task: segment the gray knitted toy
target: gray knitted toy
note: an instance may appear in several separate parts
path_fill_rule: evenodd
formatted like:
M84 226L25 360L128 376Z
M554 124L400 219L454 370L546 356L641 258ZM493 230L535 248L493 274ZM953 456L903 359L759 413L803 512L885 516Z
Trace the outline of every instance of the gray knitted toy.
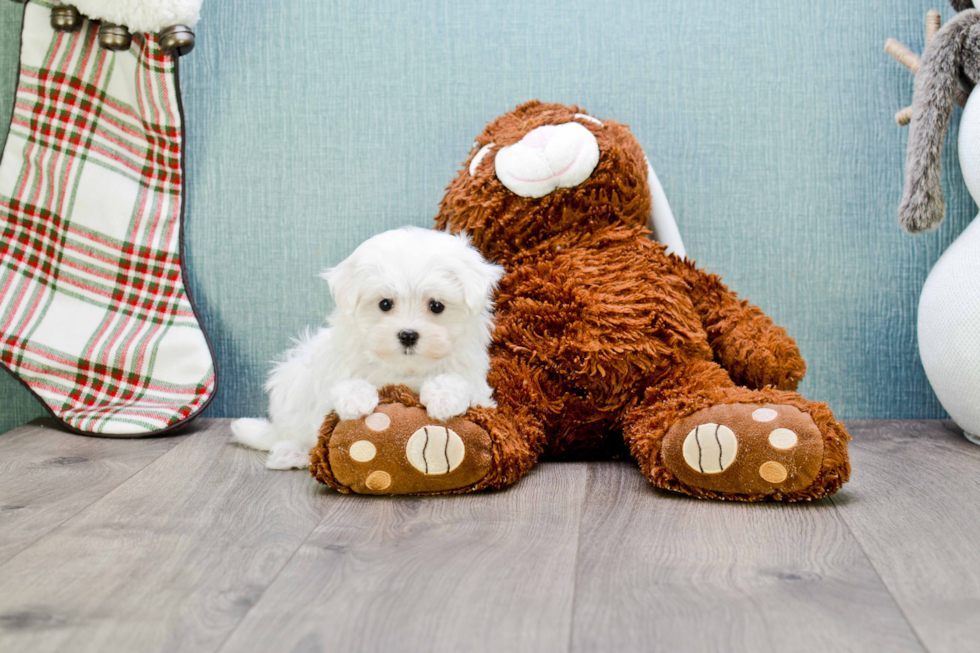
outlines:
M942 222L945 209L940 177L940 159L944 139L950 120L954 102L963 104L974 84L980 81L980 11L974 8L972 0L951 0L951 4L959 13L932 36L927 17L927 35L931 37L920 61L902 45L890 40L885 49L916 73L907 152L904 195L899 210L899 223L911 234L934 229ZM908 116L907 110L895 117L901 124L903 115ZM938 14L934 14L934 25L938 28Z

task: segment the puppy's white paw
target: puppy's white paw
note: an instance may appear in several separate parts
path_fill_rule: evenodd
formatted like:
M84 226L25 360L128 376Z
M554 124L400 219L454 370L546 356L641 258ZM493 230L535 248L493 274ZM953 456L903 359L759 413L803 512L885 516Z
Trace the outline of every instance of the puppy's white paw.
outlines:
M427 413L433 419L443 421L464 414L470 405L470 400L473 390L470 383L460 376L453 374L443 374L432 378L423 383L419 394L420 400L426 407Z
M274 444L271 448L267 457L266 464L266 468L277 470L300 469L309 467L309 449L303 449L296 441L281 441Z
M484 386L478 389L471 401L471 405L474 406L492 408L496 408L497 404L493 398L493 392L485 383Z
M331 398L334 409L342 420L348 420L357 419L372 413L379 403L378 389L366 381L358 379L339 382L331 389Z

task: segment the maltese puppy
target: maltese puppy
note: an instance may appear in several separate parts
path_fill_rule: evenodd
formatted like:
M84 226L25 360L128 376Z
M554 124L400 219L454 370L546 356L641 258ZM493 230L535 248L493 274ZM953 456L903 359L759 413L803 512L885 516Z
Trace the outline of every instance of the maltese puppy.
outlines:
M316 444L320 425L332 410L343 420L358 419L373 412L379 401L378 388L387 384L405 384L418 393L431 418L442 421L464 413L471 406L495 406L487 380L492 323L492 293L504 269L487 262L465 237L421 228L407 227L378 234L361 244L344 262L320 275L326 280L337 307L328 319L329 327L306 333L273 369L265 386L269 396L269 419L239 419L232 423L233 441L269 453L266 464L271 470L308 467L310 449Z

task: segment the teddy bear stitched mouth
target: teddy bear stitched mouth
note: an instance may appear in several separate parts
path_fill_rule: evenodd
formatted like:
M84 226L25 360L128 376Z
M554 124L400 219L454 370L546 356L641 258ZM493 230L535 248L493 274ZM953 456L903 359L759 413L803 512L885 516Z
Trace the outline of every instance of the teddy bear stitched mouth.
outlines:
M581 153L583 148L580 148L571 162L562 170L547 177L536 179L528 179L515 176L511 174L510 177L518 181L529 183L536 183L545 181L549 181L566 173L577 161Z

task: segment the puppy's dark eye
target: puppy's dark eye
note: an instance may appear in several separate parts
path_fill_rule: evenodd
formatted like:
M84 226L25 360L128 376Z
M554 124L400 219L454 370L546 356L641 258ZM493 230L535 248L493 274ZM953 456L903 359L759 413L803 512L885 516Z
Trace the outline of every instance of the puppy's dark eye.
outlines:
M389 299L382 299L379 303L379 307L382 311L387 312L392 309L394 304L393 300Z
M433 313L438 314L444 311L445 306L442 303L435 300L430 300L429 304L429 308Z

